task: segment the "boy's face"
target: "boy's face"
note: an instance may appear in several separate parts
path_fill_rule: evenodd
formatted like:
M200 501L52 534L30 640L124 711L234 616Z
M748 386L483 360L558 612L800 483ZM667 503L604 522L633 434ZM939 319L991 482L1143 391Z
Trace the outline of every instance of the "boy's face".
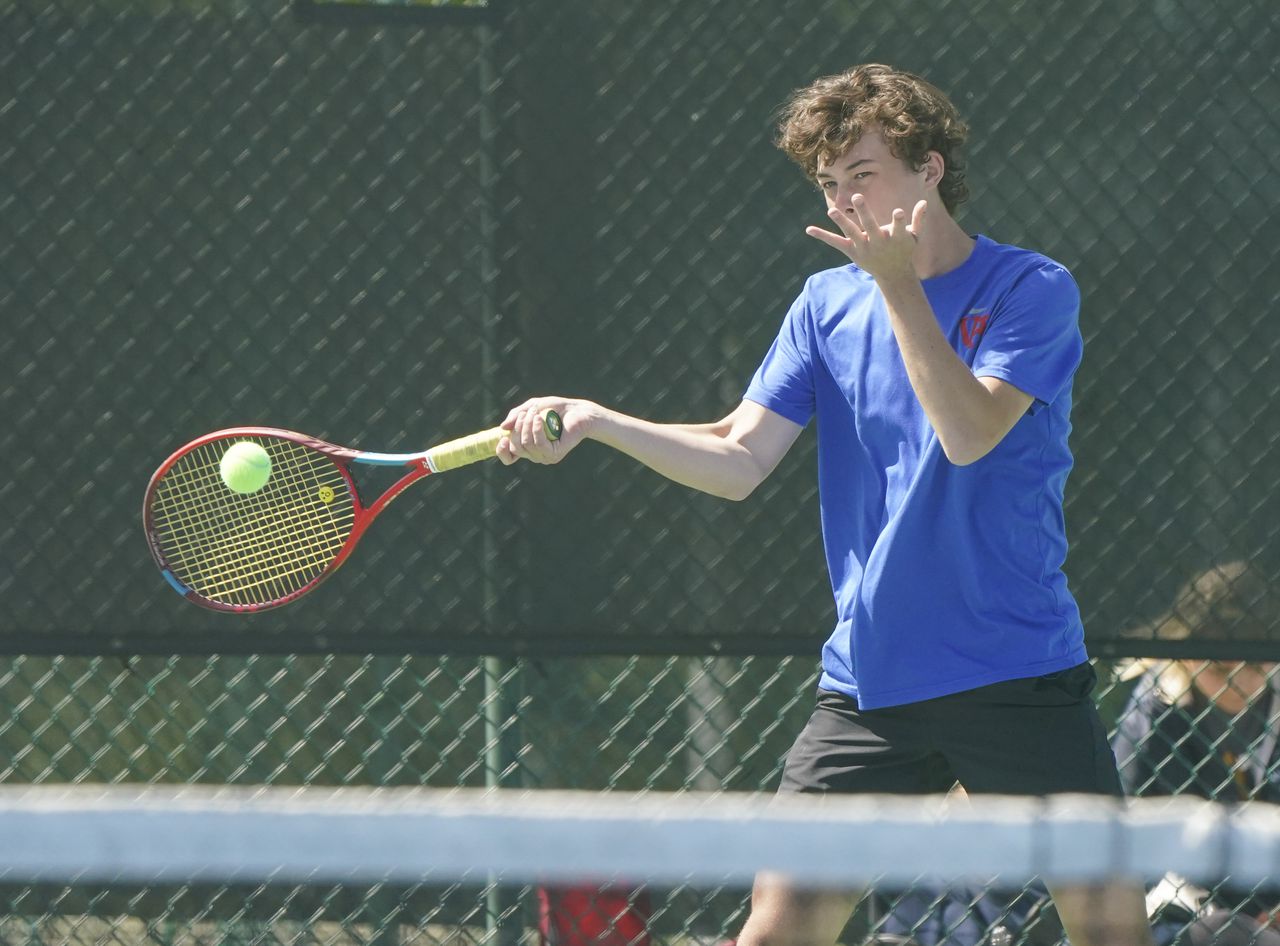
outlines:
M936 206L936 187L928 184L931 174L929 164L919 171L912 170L905 161L893 155L881 135L879 128L873 125L866 130L858 142L841 155L828 163L820 160L816 170L816 179L824 195L828 208L836 207L848 212L854 194L861 194L880 225L885 226L891 222L893 210L901 208L906 211L909 220L913 208L919 200L929 198L931 213L943 208ZM932 160L941 161L936 155L931 155Z

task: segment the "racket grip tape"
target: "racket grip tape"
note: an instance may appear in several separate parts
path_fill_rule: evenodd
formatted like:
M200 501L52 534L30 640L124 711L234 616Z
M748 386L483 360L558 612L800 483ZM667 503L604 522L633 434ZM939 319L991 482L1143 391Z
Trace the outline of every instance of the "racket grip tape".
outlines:
M427 452L426 459L432 471L438 473L454 469L493 457L498 443L508 432L500 428L493 428L438 445ZM543 418L544 428L549 440L558 440L562 432L562 422L556 411L547 411Z

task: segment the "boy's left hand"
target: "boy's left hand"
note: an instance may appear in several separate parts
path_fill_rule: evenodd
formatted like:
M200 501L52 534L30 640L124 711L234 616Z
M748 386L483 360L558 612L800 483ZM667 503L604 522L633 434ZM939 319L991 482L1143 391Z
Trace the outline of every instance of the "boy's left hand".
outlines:
M840 229L842 235L816 227L807 227L806 233L845 254L853 263L876 279L895 279L916 276L913 264L914 249L923 230L928 201L920 199L913 209L911 223L907 225L905 209L894 209L892 223L882 227L860 194L852 199L851 214L833 206L827 213Z

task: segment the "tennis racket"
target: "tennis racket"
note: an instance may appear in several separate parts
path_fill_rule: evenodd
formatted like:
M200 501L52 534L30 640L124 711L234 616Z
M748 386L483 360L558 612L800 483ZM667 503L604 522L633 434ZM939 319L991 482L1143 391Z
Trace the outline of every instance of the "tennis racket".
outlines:
M442 444L421 453L393 454L356 451L288 430L244 426L210 433L177 450L152 476L144 500L144 529L151 553L168 584L190 601L213 610L239 613L260 611L286 604L313 589L348 558L361 536L381 511L414 481L495 456L496 445L506 432L497 427ZM233 444L245 441L262 446L270 460L270 474L264 486L251 493L233 492L224 482L220 472L222 457ZM364 502L352 472L360 465L402 469L406 472L369 505ZM551 410L543 418L547 437L556 441L563 430L559 416Z

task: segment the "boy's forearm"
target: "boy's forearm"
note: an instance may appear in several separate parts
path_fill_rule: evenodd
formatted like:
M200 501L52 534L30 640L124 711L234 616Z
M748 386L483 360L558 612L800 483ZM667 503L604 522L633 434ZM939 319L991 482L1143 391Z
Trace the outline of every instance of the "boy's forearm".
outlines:
M973 374L971 370L954 352L940 328L919 280L912 276L897 280L878 281L887 306L892 327L912 386L948 458L957 465L972 462L993 448L1006 431L1000 429L998 416L993 408L991 393Z
M655 423L604 408L591 420L586 436L622 452L670 480L700 491L732 500L744 499L763 478L759 465L747 449L729 437L731 427L723 422L696 425Z

